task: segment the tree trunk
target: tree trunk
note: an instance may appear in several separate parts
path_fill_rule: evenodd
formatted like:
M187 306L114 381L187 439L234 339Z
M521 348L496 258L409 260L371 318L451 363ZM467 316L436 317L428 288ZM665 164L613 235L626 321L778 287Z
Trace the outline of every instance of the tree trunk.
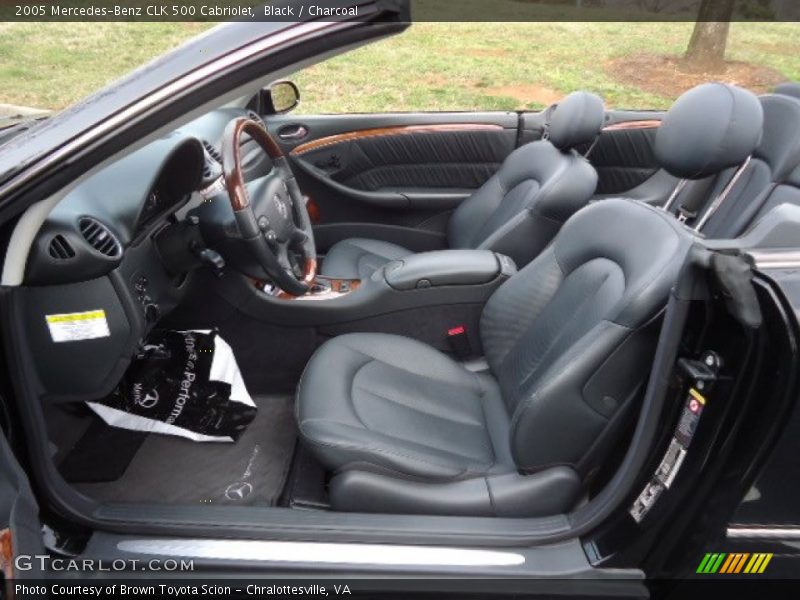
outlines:
M735 8L735 0L703 0L698 15L698 19L695 25L685 56L685 63L690 68L698 70L711 70L718 69L723 65L731 17Z

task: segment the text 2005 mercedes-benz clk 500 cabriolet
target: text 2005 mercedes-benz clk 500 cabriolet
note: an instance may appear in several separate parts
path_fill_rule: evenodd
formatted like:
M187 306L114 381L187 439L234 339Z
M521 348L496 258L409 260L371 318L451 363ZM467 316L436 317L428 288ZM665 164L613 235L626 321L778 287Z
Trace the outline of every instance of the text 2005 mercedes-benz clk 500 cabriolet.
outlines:
M668 111L611 110L591 91L575 90L544 111L297 115L298 88L285 78L311 64L406 29L410 18L404 2L362 2L359 20L221 25L60 114L4 131L0 155L3 359L0 506L5 573L18 578L46 576L47 566L14 559L42 554L85 560L194 559L196 577L228 572L255 578L281 573L395 577L448 576L439 591L498 593L500 576L511 591L533 594L644 595L644 576L666 580L740 568L767 576L790 576L797 563L784 550L800 538L796 446L800 430L797 375L800 244L800 87L787 84L762 97L734 85L708 82L685 92Z

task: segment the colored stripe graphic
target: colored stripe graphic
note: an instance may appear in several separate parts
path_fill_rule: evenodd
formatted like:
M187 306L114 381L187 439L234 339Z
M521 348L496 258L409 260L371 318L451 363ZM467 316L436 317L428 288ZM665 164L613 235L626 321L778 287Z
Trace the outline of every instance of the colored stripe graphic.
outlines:
M723 564L719 571L721 573L732 573L736 567L741 555L735 553L733 554L729 554L726 560Z
M704 557L697 569L695 573L705 573L706 571L707 564L708 564L710 560L711 554L707 553Z
M696 573L711 574L716 573L723 561L727 555L724 553L707 553L697 570Z
M749 553L743 553L745 554L740 554L739 558L735 566L731 570L732 573L740 573L744 566L746 561L750 555Z
M702 560L697 568L696 573L701 574L760 574L765 572L767 566L773 557L773 553L707 553Z
M773 553L768 553L763 555L764 557L763 562L760 563L757 573L764 573L764 570L765 572L767 566L773 557Z

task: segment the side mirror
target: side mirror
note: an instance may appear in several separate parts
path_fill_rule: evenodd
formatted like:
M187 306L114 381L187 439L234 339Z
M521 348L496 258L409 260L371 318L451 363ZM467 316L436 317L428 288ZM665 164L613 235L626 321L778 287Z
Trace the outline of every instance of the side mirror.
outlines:
M282 80L273 83L262 90L262 106L264 114L280 114L289 112L297 106L300 99L300 94L298 88L293 82L286 80Z

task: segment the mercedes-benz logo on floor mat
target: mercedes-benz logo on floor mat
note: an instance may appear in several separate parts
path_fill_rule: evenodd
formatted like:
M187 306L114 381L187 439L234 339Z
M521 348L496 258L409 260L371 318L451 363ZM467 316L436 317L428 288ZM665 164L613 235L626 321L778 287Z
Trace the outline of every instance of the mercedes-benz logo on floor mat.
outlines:
M253 489L252 483L244 482L237 482L228 486L225 491L225 497L230 500L235 501L239 501L244 499L252 493Z

